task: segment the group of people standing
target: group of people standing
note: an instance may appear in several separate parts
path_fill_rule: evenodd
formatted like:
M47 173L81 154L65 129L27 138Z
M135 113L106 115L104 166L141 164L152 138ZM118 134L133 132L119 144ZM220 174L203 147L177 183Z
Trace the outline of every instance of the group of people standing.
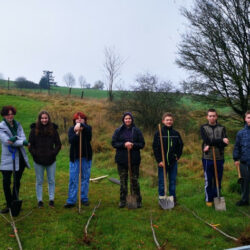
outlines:
M25 167L30 168L25 148L27 147L33 158L36 177L36 192L39 209L44 206L43 197L43 187L44 171L47 171L49 198L49 206L54 208L56 158L62 146L57 125L52 122L49 113L43 110L39 114L36 123L31 124L30 129L29 140L27 141L21 124L15 120L16 110L13 106L4 106L1 111L3 120L0 124L0 138L2 146L1 164L0 168L3 178L3 188L7 206L0 212L7 213L11 207L12 201L18 199L21 178ZM140 151L145 145L143 134L135 125L133 115L129 111L122 116L122 125L116 129L112 137L112 145L116 150L115 160L120 178L120 200L119 207L123 209L126 205L126 198L128 194L128 178L129 164L131 167L131 188L136 196L137 208L142 208L142 199L139 182L139 168L141 160ZM70 146L69 183L68 198L64 207L70 208L76 205L79 181L79 167L81 164L81 202L85 207L89 205L88 195L89 183L92 161L92 149L91 145L92 133L92 128L87 122L87 116L82 112L78 112L73 115L73 126L69 128L68 135ZM169 195L174 197L174 203L177 204L176 191L176 184L178 161L182 155L183 143L180 133L173 128L174 118L171 113L165 113L162 117L162 123L161 134L158 130L154 135L152 147L158 168L158 187L159 199L167 195L164 189L164 168L168 176L169 184ZM229 143L225 128L217 122L218 116L216 110L210 108L207 113L207 123L201 126L202 148L202 159L205 181L205 200L207 206L212 206L213 198L217 196L215 184L214 161L212 150L214 148L218 172L219 188L221 188L221 182L223 174L224 154L224 149ZM250 160L250 110L245 115L246 126L237 135L233 155L236 166L240 166L241 174L243 178L242 189L242 199L236 204L240 206L249 204ZM13 171L12 149L15 149L15 169L13 191L11 191L11 178ZM163 146L161 142L160 133L163 140ZM163 147L163 156L161 145Z
M27 147L33 158L36 177L36 194L39 208L44 208L43 195L43 186L44 172L46 169L48 182L49 201L48 205L54 209L55 187L56 158L62 146L58 131L58 126L52 122L48 111L41 111L38 116L36 123L30 124L30 133L27 141L21 124L15 120L16 110L13 106L4 106L1 111L1 115L4 119L0 124L0 140L2 144L1 164L0 168L3 178L3 186L6 202L6 207L1 210L2 213L8 213L13 201L18 200L18 196L20 187L20 181L25 167L30 168L25 146ZM73 125L69 130L68 135L70 146L70 172L68 198L64 207L67 208L73 207L77 199L78 185L79 161L79 132L81 131L83 139L81 157L82 164L81 193L81 203L88 206L88 191L91 165L92 161L92 150L90 142L92 135L92 129L87 123L87 118L85 114L81 112L76 112L73 117ZM11 180L12 172L14 177L13 184L13 189L11 192ZM12 159L13 152L15 152L14 164Z

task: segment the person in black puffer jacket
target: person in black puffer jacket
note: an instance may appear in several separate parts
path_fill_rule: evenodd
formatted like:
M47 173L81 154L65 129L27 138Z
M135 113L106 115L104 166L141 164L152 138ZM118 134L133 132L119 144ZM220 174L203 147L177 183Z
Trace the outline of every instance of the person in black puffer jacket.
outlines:
M33 158L34 162L34 166L36 174L36 191L38 203L38 207L41 208L43 207L43 200L42 193L43 185L44 171L46 168L49 187L49 206L54 208L55 183L56 157L59 152L61 148L61 143L59 135L57 130L58 126L51 122L51 118L47 111L41 111L38 116L37 122L30 125L31 130L29 137L29 150Z
M177 166L177 162L180 158L182 154L183 146L182 139L178 131L173 129L173 125L174 121L172 113L165 113L162 117L162 122L164 126L162 128L163 145L165 158L166 170L169 180L169 194L174 197L174 201L176 205L176 188ZM164 182L163 161L161 151L161 147L160 140L159 131L157 131L154 136L153 145L152 145L155 157L158 164L158 188L159 198L167 194L164 193Z
M140 188L138 180L139 176L139 167L141 159L140 155L140 151L145 145L144 139L141 131L135 126L133 117L131 113L129 111L123 115L122 120L123 124L118 128L115 131L112 137L112 146L116 149L115 162L117 163L120 180L120 202L119 207L122 208L126 206L126 198L128 191L127 185L128 183L128 151L130 151L131 158L132 180L132 186L133 192L137 197L137 207L140 208L141 206L142 198L140 192Z

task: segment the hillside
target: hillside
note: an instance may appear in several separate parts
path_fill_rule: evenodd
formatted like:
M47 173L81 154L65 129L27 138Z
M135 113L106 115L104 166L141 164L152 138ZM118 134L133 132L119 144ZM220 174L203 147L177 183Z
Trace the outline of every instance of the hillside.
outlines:
M29 133L29 125L36 120L37 115L40 110L45 109L49 111L54 122L58 124L60 136L63 143L63 148L57 157L55 209L48 208L47 181L44 186L44 198L45 206L42 210L37 208L35 189L35 178L34 167L30 170L25 170L21 185L20 196L23 201L23 207L20 217L24 216L32 210L31 214L16 223L21 241L24 249L156 249L150 226L150 216L152 215L154 227L158 241L168 249L223 249L232 247L242 244L242 240L237 243L226 238L197 219L187 208L192 210L202 218L230 235L239 238L245 233L249 238L250 212L249 207L237 208L234 203L241 198L237 192L237 176L231 156L233 144L227 148L223 184L223 195L226 200L227 212L219 212L205 206L204 197L204 181L200 151L201 143L197 134L185 132L181 127L177 128L181 133L185 144L183 156L179 162L178 170L177 196L179 205L170 211L162 211L158 205L157 180L157 169L151 148L153 135L148 132L144 132L146 145L142 152L141 175L140 182L143 201L143 208L134 210L118 209L119 195L119 186L110 182L106 179L96 183L91 182L89 196L91 206L82 208L82 213L78 215L77 208L67 210L62 207L67 197L68 181L69 149L67 141L67 131L72 121L72 115L75 111L82 110L89 116L89 123L93 128L93 136L92 143L94 154L92 167L91 178L107 174L111 177L118 178L117 170L114 161L114 151L110 144L113 131L120 123L120 119L112 120L107 113L108 103L103 99L80 99L70 97L66 98L59 95L49 97L44 93L20 93L13 91L8 93L0 89L0 106L11 104L17 107L18 112L16 118L23 126L27 137ZM17 248L17 244L10 225L0 216L0 249ZM84 227L96 204L101 200L100 206L96 211L88 229L90 242L84 243ZM194 119L201 118L193 123L193 132L205 120L199 116L204 110L195 110L190 113ZM0 189L0 204L2 208L5 201L1 184ZM233 140L237 126L230 131L230 139ZM2 181L2 175L0 175L0 184ZM227 121L228 125L233 121ZM32 159L29 154L31 164Z
M17 90L21 91L25 93L35 93L39 94L44 93L48 93L48 90L44 89L38 89L40 88L34 89L18 89L15 81L10 81L8 87L8 81L6 80L0 80L0 88L3 89L8 89L16 91ZM84 98L96 98L98 99L103 98L107 98L107 91L105 90L91 89L84 89ZM52 86L50 90L50 95L66 95L66 97L69 93L69 89L67 87L59 86ZM71 96L80 97L81 97L82 91L82 89L78 88L72 88L71 95Z

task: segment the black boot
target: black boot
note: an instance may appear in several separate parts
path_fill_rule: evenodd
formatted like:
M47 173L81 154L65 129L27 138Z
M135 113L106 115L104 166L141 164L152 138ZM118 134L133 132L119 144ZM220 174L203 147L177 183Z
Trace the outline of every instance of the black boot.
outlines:
M249 202L247 201L243 201L241 200L237 202L236 205L237 206L248 206L249 204Z
M119 208L124 208L126 206L126 202L124 201L120 201L119 206Z
M176 196L175 198L174 196L174 206L178 205L177 200Z
M6 207L0 211L2 212L0 213L4 214L9 212L9 207Z

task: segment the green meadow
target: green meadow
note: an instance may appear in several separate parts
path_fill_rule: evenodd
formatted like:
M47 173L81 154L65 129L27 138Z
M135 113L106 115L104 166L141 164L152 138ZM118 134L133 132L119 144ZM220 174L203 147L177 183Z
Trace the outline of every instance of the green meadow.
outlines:
M84 93L83 98L94 98L98 99L103 98L107 98L108 96L108 94L106 90L90 89L84 89ZM58 86L52 86L50 90L50 95L64 95L68 96L69 94L69 89L68 87ZM19 89L19 91L26 93L35 93L39 94L44 93L48 93L48 90L44 89ZM82 89L78 88L72 88L71 93L71 95L77 97L81 97L82 91ZM5 80L0 80L0 88L3 88L7 89L8 87L8 82ZM14 81L10 81L9 86L10 89L13 90L17 90L17 87Z
M176 128L180 131L184 141L184 150L183 155L178 165L177 193L178 205L170 211L162 211L158 204L157 169L151 148L153 136L151 132L144 132L146 145L142 152L140 179L141 191L143 199L143 205L141 209L131 210L118 208L119 198L119 186L110 182L107 178L97 182L90 182L89 195L90 207L83 207L79 215L77 208L67 209L62 208L67 198L69 172L69 146L67 142L67 130L71 124L71 118L73 113L78 110L83 110L89 116L89 123L93 128L93 136L92 143L94 154L91 173L91 178L106 175L115 178L119 178L114 160L115 151L110 144L114 129L120 124L120 120L114 121L107 115L109 103L105 100L96 95L94 99L88 98L82 100L76 97L50 96L44 93L28 93L0 90L0 108L4 105L14 105L17 109L16 120L20 121L28 138L30 124L35 121L40 110L45 109L49 111L54 122L58 124L63 147L57 158L55 205L54 210L48 206L47 180L45 175L43 198L45 205L44 209L38 209L35 190L35 175L32 159L29 154L31 169L26 169L21 182L20 197L23 201L23 207L16 224L23 249L143 249L156 249L149 221L152 216L155 233L159 243L167 249L225 249L249 243L250 207L237 208L234 203L241 198L238 192L237 175L232 158L233 143L226 148L226 157L223 180L223 187L222 194L226 201L227 211L219 212L214 209L205 206L204 195L204 180L201 162L201 142L198 135L199 131L198 125L205 122L204 117L194 124L197 128L197 133L188 133L180 126ZM0 216L0 249L19 249L11 226ZM207 222L214 225L228 234L238 239L237 242L230 240L199 220L186 208L190 209ZM84 228L94 208L101 201L100 205L90 223L88 229L88 240L84 240ZM0 207L4 207L5 200L1 183L0 186ZM234 127L230 133L230 141L234 141L235 133L240 127ZM191 113L195 119L198 105ZM188 99L184 105L194 105ZM2 175L0 175L0 183L2 182ZM205 110L197 110L201 112Z

